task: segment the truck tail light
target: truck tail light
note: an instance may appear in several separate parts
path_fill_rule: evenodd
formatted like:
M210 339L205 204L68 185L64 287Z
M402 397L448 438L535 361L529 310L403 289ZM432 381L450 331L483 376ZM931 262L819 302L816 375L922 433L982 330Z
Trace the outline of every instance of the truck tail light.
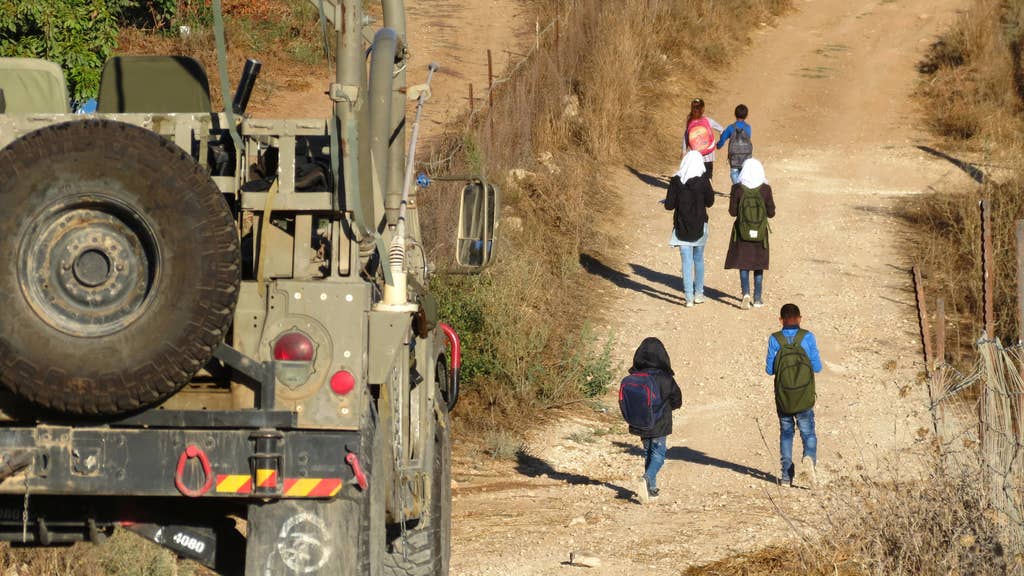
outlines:
M355 378L349 371L342 370L335 373L330 380L330 386L332 391L338 395L346 395L354 389L355 385Z
M311 339L303 333L298 331L286 332L278 336L273 345L273 355L275 360L280 361L290 361L311 362L315 356L315 347Z
M286 386L295 388L302 385L308 380L313 371L316 354L316 345L309 336L298 330L293 329L279 335L271 344L273 357L275 361L277 379Z

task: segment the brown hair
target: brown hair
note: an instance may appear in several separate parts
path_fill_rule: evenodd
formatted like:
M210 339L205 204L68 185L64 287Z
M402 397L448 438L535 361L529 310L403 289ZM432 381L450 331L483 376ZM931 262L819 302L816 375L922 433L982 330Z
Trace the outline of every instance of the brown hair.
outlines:
M698 98L694 98L691 103L691 109L687 120L687 124L702 117L704 112L705 105L702 99Z

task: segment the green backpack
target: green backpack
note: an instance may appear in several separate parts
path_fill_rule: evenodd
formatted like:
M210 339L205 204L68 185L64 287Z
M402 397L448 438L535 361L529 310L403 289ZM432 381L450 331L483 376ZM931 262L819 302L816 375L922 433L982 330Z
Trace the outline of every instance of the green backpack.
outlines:
M765 203L760 193L760 187L752 189L742 186L742 193L738 206L738 215L734 229L734 240L738 239L750 242L761 242L763 246L767 248L769 227Z
M775 386L775 396L777 409L780 414L789 415L800 413L813 407L816 399L814 372L809 357L801 344L807 332L802 329L797 331L792 342L788 341L781 331L774 333L773 337L780 346L774 362Z

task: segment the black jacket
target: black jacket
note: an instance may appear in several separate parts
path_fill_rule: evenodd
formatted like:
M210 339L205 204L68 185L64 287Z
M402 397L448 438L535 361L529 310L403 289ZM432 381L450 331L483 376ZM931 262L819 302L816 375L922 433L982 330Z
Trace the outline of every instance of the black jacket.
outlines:
M681 183L679 176L673 176L670 181L664 205L666 210L675 210L673 218L676 235L679 240L692 242L700 239L703 234L704 223L708 221L707 209L713 205L715 197L713 190L707 178L700 176L689 179L686 183Z
M660 388L661 396L666 406L661 417L652 429L648 431L640 431L630 426L629 433L645 438L654 438L666 436L672 433L672 411L681 407L682 403L681 391L674 378L674 373L671 368L670 359L664 346L658 338L649 337L644 339L634 354L633 365L630 369L630 373L645 371L650 371Z

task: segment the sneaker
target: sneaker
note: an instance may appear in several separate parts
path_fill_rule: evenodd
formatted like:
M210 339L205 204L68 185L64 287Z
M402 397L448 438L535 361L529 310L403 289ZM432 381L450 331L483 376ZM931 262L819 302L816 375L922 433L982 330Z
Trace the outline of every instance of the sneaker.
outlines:
M764 306L764 303L761 301L756 301L753 303L753 307L756 308L760 308Z
M649 499L656 499L659 495L659 489L655 488L650 488L648 489Z
M694 297L693 302L696 304L701 304L706 302L705 296L701 294Z
M649 500L650 494L649 496L647 481L644 476L640 476L637 481L636 490L636 496L640 503L647 503Z
M742 298L741 307L743 309L750 309L751 305L751 296L748 294L744 294Z
M793 485L793 480L790 478L783 477L779 479L779 485L782 487L792 487Z
M694 307L694 301L692 300L687 300L685 304L685 307L690 308Z
M816 465L813 459L808 456L804 456L801 462L802 468L804 468L809 476L810 482L812 486L817 487L818 483Z

